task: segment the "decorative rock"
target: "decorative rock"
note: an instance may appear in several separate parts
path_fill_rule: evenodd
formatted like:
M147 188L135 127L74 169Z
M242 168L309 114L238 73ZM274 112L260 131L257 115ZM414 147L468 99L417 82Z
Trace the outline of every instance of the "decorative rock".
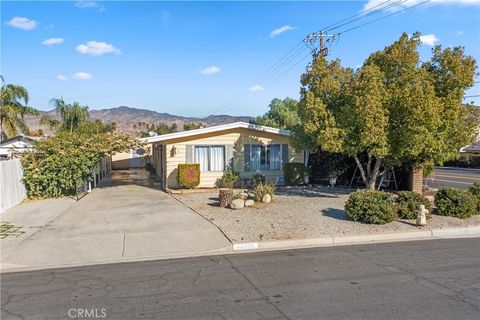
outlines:
M247 194L248 198L249 199L255 199L255 194L253 193L249 193Z
M425 207L425 205L420 205L420 206L417 212L417 216L416 225L419 226L426 226L427 223L426 218L429 212Z
M241 192L240 195L241 199L246 200L248 199L248 194L244 192Z
M272 198L270 194L265 194L262 198L262 202L264 203L268 203L267 204L271 202L272 200Z
M245 204L245 201L241 199L236 199L232 201L230 205L231 209L237 210L240 209L244 208Z
M247 200L246 200L244 205L246 206L244 207L249 207L254 205L255 204L254 200L250 199L249 199Z

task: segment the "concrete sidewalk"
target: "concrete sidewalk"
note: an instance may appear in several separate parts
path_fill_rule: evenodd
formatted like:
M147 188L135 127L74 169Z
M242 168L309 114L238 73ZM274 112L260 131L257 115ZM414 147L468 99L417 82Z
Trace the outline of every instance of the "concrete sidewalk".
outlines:
M77 202L68 198L34 201L20 205L8 211L1 217L2 221L7 221L16 226L20 226L25 233L19 236L10 236L0 241L1 247L1 270L34 269L73 265L92 264L149 259L156 257L170 257L206 254L231 250L231 243L216 227L176 200L162 191L150 187L147 171L142 170L115 171L98 186L93 192Z

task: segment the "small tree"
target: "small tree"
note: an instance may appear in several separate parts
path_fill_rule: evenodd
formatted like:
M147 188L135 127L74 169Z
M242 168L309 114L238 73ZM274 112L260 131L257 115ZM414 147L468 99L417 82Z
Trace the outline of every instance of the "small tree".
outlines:
M326 151L342 153L353 157L367 188L374 189L382 166L412 166L428 164L440 164L449 159L455 158L460 148L472 142L479 122L478 112L472 108L462 105L462 98L466 89L472 86L476 67L475 59L464 55L464 48L458 48L442 50L440 46L435 47L431 61L421 64L417 48L420 43L420 33L410 37L406 34L402 35L398 41L381 51L373 53L358 71L342 67L339 60L328 62L320 56L315 59L309 71L301 77L301 98L298 109L301 125L294 127L294 142L313 150L320 148Z
M183 129L186 131L198 129L202 128L204 126L200 123L199 123L189 122L191 123L186 123L183 125Z
M276 98L271 101L269 105L269 110L262 116L258 117L253 121L255 124L273 127L283 129L291 129L296 126L299 122L298 113L297 115L298 101L288 97L283 100Z

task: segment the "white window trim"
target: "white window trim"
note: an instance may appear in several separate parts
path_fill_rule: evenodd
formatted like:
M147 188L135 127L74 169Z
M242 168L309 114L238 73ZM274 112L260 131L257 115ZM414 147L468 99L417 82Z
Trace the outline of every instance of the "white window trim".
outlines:
M249 168L250 168L249 172L255 172L253 173L264 172L281 172L283 167L283 144L279 143L267 144L262 144L257 143L253 144L250 144L249 159L250 163ZM253 171L251 167L252 167L251 163L253 146L258 146L265 147L265 160L267 156L267 146L271 146L273 145L278 145L280 149L280 169L276 169L272 170L271 169L261 170L257 170Z
M200 144L196 145L193 145L192 151L193 153L193 160L195 163L195 148L198 147L209 147L207 148L214 147L221 147L223 148L224 162L224 166L223 170L220 170L216 171L210 170L211 163L210 162L210 151L209 149L208 156L208 170L200 171L203 172L209 172L213 173L217 172L225 172L225 171L227 167L227 163L226 156L227 158L226 151L227 153L226 149L227 149L226 145L210 144Z

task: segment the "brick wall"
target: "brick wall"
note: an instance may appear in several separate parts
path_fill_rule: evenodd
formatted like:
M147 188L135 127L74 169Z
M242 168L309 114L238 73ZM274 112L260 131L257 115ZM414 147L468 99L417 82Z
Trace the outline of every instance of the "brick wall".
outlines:
M417 193L422 194L423 186L423 166L419 166L414 168L410 171L409 182L409 190Z

